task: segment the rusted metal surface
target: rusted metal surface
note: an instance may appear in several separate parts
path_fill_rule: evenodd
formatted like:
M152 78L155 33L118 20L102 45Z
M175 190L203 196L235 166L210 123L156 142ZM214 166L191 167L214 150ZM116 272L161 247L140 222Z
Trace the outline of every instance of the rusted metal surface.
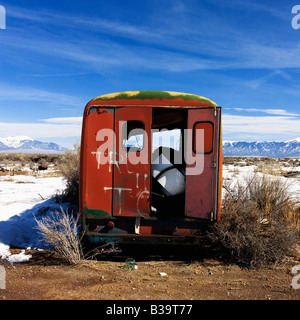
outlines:
M115 118L116 150L117 160L114 166L113 203L113 215L116 217L121 216L148 217L150 212L150 165L151 145L148 140L146 135L151 132L152 108L116 108ZM133 150L129 147L123 145L122 141L122 129L130 125L130 121L138 121L144 124L144 128L145 132L139 147L133 148Z
M217 216L217 202L219 174L218 176L219 162L219 124L220 111L218 107L216 114L214 109L211 108L207 109L194 109L188 111L188 128L197 128L197 126L204 128L209 125L208 134L204 136L204 140L203 161L204 165L202 174L196 175L186 175L186 181L185 216L190 217L199 218L209 220L215 220ZM195 136L190 137L191 142L194 138L192 152L188 153L188 157L195 157L197 150L195 150L196 141L195 142Z
M113 170L111 162L100 164L102 157L110 157L113 151L113 137L109 137L112 142L107 150L101 150L101 147L105 141L101 141L102 137L98 135L99 129L106 128L113 132L114 128L114 108L104 108L90 108L86 110L84 128L82 138L81 151L81 169L80 184L81 190L80 195L81 199L81 209L85 214L88 219L104 218L112 216L112 189L107 189L108 185L111 188L113 180Z
M203 97L181 93L144 91L136 91L104 95L91 100L86 106L83 119L80 167L80 208L82 229L92 242L106 241L125 242L130 243L136 239L141 243L199 243L208 224L214 223L220 218L222 174L221 109L212 101ZM175 146L159 148L154 146L153 131L163 129L180 131L183 136L177 143L175 151ZM168 164L158 175L154 174L153 158L160 159L166 155ZM190 164L196 156L202 161L203 168L195 174L195 164ZM179 154L184 161L179 165L173 161ZM202 132L202 136L195 135L196 131ZM172 151L167 155L166 150Z

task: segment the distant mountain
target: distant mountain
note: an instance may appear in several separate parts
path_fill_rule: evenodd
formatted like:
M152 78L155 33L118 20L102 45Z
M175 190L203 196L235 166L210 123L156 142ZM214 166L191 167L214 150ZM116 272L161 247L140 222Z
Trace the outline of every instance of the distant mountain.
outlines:
M31 153L29 152L36 153L57 153L64 152L67 148L62 147L52 142L43 142L24 136L18 136L16 137L12 137L0 138L0 152L9 152Z
M223 152L224 156L253 156L276 157L300 157L300 137L295 139L282 142L271 141L271 142L266 141L264 142L241 142L237 141L233 142L229 141L224 141L223 146Z

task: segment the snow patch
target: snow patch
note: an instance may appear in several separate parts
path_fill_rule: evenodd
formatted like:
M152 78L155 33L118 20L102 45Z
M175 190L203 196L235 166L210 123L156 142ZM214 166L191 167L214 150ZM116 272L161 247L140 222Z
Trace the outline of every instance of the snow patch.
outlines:
M12 255L9 250L11 246L20 248L50 249L44 242L38 230L35 219L39 220L57 211L65 210L71 205L68 203L58 203L56 199L53 195L64 188L64 182L61 177L49 178L39 178L32 176L14 176L7 180L5 176L1 176L0 179L0 236L0 259L4 259L10 263L15 263L29 260L32 256L26 255L24 249L18 254ZM21 181L24 183L16 183Z
M285 143L294 142L299 142L300 144L300 137L297 138L285 141Z

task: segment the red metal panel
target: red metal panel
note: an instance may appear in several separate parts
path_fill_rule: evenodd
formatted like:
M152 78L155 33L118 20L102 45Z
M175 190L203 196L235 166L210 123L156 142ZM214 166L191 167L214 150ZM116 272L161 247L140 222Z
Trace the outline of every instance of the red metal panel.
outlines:
M82 199L82 206L86 213L88 218L98 218L112 215L112 185L113 181L112 176L112 166L109 160L110 155L113 150L114 140L114 136L113 132L114 126L114 108L91 108L85 118L84 139L82 147L82 154L84 157L82 168L81 177L84 182L82 185L84 186L81 197Z
M113 208L113 216L149 216L150 210L150 150L151 146L148 140L151 136L152 108L148 107L142 108L136 108L117 108L115 112L116 153L115 157L114 172ZM142 122L145 128L144 138L142 144L142 150L129 151L122 144L122 133L122 129L125 124L130 126L128 121L137 121Z
M213 123L213 147L212 152L206 153L198 154L199 157L202 156L203 165L204 164L202 173L194 175L195 174L188 174L188 168L194 168L193 164L187 164L186 186L185 201L185 214L187 217L191 217L211 220L216 217L216 212L218 185L217 186L218 179L217 175L218 173L219 133L219 121L220 111L219 109L208 108L206 109L193 109L188 111L188 129L191 129L189 133L187 144L189 145L186 157L188 163L192 163L192 157L196 157L195 148L195 139L194 132L197 127L205 129L205 125L197 125L197 122L209 123ZM207 140L212 134L204 134L204 143L203 150L211 149L204 146L212 143ZM201 147L197 146L198 151Z

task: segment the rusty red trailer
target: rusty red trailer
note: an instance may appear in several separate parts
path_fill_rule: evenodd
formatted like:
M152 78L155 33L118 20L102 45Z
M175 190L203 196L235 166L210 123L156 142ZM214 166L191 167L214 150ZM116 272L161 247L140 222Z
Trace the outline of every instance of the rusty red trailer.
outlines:
M220 218L221 205L222 161L221 107L211 100L197 95L163 91L129 91L103 95L95 98L86 105L83 116L80 165L80 210L82 231L87 239L92 243L104 242L135 243L198 244L204 236L208 226L214 225Z

